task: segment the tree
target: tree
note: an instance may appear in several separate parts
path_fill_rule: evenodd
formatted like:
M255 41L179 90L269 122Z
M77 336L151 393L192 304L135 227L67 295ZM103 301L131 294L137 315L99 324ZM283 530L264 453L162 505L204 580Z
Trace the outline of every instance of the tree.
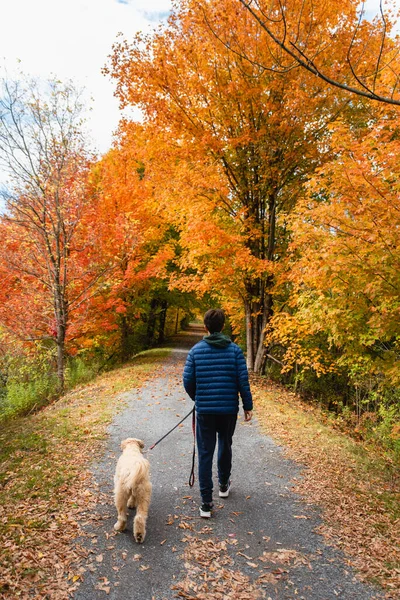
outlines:
M164 340L167 312L170 307L182 307L184 315L190 309L192 298L177 291L168 290L169 276L175 254L176 234L168 214L160 209L160 202L155 191L155 183L148 164L149 156L146 148L148 144L148 132L140 123L122 123L114 146L92 169L91 184L96 198L97 248L104 264L114 265L97 296L93 298L82 334L81 343L111 347L113 352L127 360L138 347L149 346ZM89 219L88 228L92 225Z
M361 127L350 127L345 123L337 124L331 142L336 151L334 159L319 169L309 184L307 196L298 204L292 220L293 241L291 247L293 259L286 277L293 286L291 309L283 311L275 318L274 339L286 347L286 353L283 359L287 367L292 367L296 362L323 374L328 362L337 369L343 369L353 385L357 386L366 381L375 389L399 386L400 334L399 320L400 290L398 273L400 268L400 247L399 243L400 215L398 167L400 121L397 112L379 107ZM330 360L324 360L324 350L318 346L318 337L323 334L331 347ZM314 337L310 344L310 332Z
M394 10L384 13L382 0L380 0L380 18L371 23L364 21L364 12L365 2L360 3L356 1L338 2L331 0L327 3L315 3L310 0L278 0L271 2L264 0L238 0L258 24L264 36L263 42L269 48L274 58L274 72L287 72L299 66L326 83L354 95L389 104L400 105L400 100L397 96L400 73L398 58L399 50L398 41L389 36L393 31ZM256 59L248 52L247 48L237 43L236 35L225 40L227 46L252 62ZM260 67L267 69L272 67L266 63L260 63Z
M57 371L60 390L64 387L65 352L66 335L72 311L77 310L101 274L93 264L89 239L79 246L79 230L83 213L90 203L86 188L86 180L89 164L89 158L82 130L83 103L79 92L70 84L63 85L58 81L41 82L32 80L12 81L3 79L1 83L0 110L0 162L8 176L8 187L3 193L6 201L6 212L1 217L2 246L0 250L3 263L7 270L6 297L1 307L1 322L26 339L48 338L54 340L57 350Z
M204 2L189 0L180 4L165 30L148 36L138 35L132 44L121 42L116 45L108 71L117 81L117 93L122 105L133 104L141 108L150 142L148 168L154 178L158 200L175 220L182 247L180 285L192 281L197 290L220 292L230 306L241 304L241 313L246 315L248 367L257 371L262 370L266 354L264 343L266 326L273 314L274 281L277 265L284 257L287 243L286 218L294 206L302 185L326 152L323 141L327 125L346 104L324 92L312 80L295 71L279 75L259 67L271 61L269 50L259 43L256 25L242 8L228 0L221 2ZM250 62L224 46L210 30L209 23L218 23L220 37L228 36L234 28L241 45L251 50L257 59Z

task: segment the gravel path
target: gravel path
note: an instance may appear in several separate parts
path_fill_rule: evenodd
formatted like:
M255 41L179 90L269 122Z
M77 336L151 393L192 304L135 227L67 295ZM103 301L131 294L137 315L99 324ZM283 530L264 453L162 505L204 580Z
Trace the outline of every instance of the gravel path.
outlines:
M323 538L315 532L321 521L317 508L304 503L291 489L293 480L302 476L299 466L283 457L281 448L261 432L255 419L247 425L241 417L234 438L234 458L231 496L227 499L213 498L217 507L212 520L198 517L199 495L197 481L192 489L188 486L193 442L190 418L147 455L150 461L153 493L148 522L147 538L142 546L135 543L132 534L133 510L129 514L127 531L114 534L115 512L112 493L114 468L120 452L120 441L127 437L140 437L148 448L190 411L193 402L185 395L181 381L183 367L188 349L201 338L201 330L193 328L190 333L178 337L171 355L160 368L158 373L140 389L123 395L127 405L110 426L108 446L104 455L92 468L98 488L98 513L85 526L88 536L83 542L89 552L82 583L73 596L74 600L126 600L169 600L175 598L254 600L260 598L275 600L327 600L341 598L347 600L365 600L385 597L376 589L358 582L340 552L326 545Z

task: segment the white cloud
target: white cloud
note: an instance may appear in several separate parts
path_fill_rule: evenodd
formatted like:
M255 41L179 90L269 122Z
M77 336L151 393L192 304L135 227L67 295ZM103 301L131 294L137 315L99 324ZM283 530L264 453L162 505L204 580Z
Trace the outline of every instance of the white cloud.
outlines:
M62 80L71 78L87 89L88 97L93 97L93 109L90 115L90 124L96 147L103 153L110 147L112 131L116 129L120 115L117 101L113 96L113 83L100 72L120 31L126 39L131 39L137 30L145 30L167 14L171 6L170 0L71 0L67 2L59 0L15 0L2 7L2 18L0 26L0 58L9 71L13 71L18 59L22 71L31 75L45 78L53 74Z
M366 0L364 5L365 17L366 19L370 20L377 16L380 16L381 12L380 11L380 0ZM400 0L382 0L382 7L385 13L388 9L393 8L398 11L400 8ZM361 2L360 5L361 8Z

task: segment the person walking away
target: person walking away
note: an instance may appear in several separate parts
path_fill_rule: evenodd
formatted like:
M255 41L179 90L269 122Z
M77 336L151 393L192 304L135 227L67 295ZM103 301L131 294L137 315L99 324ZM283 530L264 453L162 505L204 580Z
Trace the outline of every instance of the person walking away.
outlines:
M200 516L211 517L213 492L212 466L217 437L218 439L218 463L219 497L225 498L229 496L231 486L232 450L232 440L236 425L239 408L239 394L242 399L245 421L251 421L253 404L246 363L241 348L222 333L225 320L224 312L220 309L209 309L204 316L204 323L207 335L190 350L184 367L183 382L185 390L195 403L199 482L201 498Z

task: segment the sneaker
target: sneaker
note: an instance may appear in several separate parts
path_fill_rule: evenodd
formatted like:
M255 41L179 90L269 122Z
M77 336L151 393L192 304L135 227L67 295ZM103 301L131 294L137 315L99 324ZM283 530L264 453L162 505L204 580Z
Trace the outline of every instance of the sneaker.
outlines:
M222 485L221 483L219 486L219 497L226 498L228 497L230 492L231 486L231 481L229 480L227 484Z
M203 503L200 508L200 516L204 518L209 518L211 517L211 513L213 506L213 504L211 503Z

